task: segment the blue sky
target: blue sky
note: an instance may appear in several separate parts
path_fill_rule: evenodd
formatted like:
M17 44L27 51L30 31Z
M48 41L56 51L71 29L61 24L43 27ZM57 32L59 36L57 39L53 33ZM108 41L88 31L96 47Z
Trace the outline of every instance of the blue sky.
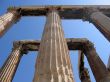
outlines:
M45 17L22 17L20 21L12 26L12 27L5 35L5 36L0 39L0 46L1 44L0 51L0 67L2 66L7 57L10 53L12 48L12 45L13 41L20 40L30 40L32 39L37 40L41 38L45 22ZM110 44L105 38L94 26L94 25L88 22L85 22L81 20L62 20L62 25L65 33L65 37L68 38L86 38L93 42L95 45L97 52L102 60L107 65L109 54L110 56ZM18 0L0 0L0 15L3 15L6 11L9 6L24 6L29 5L27 6L38 5L91 5L109 5L110 3L110 1L108 0ZM37 52L29 52L28 54L23 56L15 76L13 80L13 82L23 82L21 81L28 82L32 82L33 77L34 73L34 67L37 55ZM77 71L78 65L77 66L78 60L78 52L76 51L70 51L71 60L74 74L75 82L80 82L78 75L78 69ZM92 82L96 82L95 81L90 68L86 59L85 57L85 63L87 68L88 66L90 73Z

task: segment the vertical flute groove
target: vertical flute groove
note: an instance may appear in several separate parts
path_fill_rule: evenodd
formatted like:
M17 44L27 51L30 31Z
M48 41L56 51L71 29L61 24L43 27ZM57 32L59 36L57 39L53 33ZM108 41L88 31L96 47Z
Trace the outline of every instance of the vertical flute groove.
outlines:
M2 67L0 73L0 82L11 82L15 73L17 69L17 67L23 54L22 53L22 47L20 46L16 46L18 47L13 47L15 48L11 51L13 52L11 53Z
M48 12L46 24L44 29L43 34L41 41L39 53L38 52L39 58L37 58L37 60L41 61L41 57L43 62L44 61L45 62L39 63L38 62L38 61L36 63L38 67L37 66L36 71L35 73L33 82L45 82L43 81L48 82L74 82L74 80L69 78L71 78L71 76L70 76L69 74L68 76L69 72L68 70L72 70L71 66L69 69L69 67L67 68L66 62L67 62L66 59L68 55L69 57L69 53L67 56L67 51L68 51L66 47L68 46L65 47L66 43L67 42L62 39L64 39L62 27L61 29L61 23L60 16L59 16L57 11L55 10L51 10ZM68 74L65 72L68 71ZM69 62L67 63L69 64L71 63Z
M20 16L19 12L11 10L9 11L5 14L2 16L0 16L0 37L2 37L6 31L10 28L10 26L18 21L19 18L20 20Z

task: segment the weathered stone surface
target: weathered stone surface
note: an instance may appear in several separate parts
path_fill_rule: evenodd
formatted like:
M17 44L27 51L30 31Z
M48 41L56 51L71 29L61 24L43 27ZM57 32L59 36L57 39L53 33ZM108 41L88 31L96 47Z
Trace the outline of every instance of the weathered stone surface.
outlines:
M40 46L39 53L37 59L35 70L35 74L33 82L74 82L73 78L71 65L69 56L68 49L62 28L61 27L61 21L57 11L55 10L50 11L52 10L50 10L47 16L47 19L43 34Z
M0 37L2 37L5 32L10 28L10 26L16 22L17 22L17 21L20 17L19 13L15 10L16 11L11 10L9 11L5 14L2 16L0 16Z
M88 39L84 38L65 38L66 40L67 45L69 50L83 50L83 46L87 43L91 43L90 42ZM22 44L23 44L23 48L27 50L28 51L38 51L39 49L39 48L41 41L39 40L22 40L20 41L16 41L18 42Z
M85 18L87 19L94 24L99 31L106 37L109 42L110 40L110 18L105 15L97 9L93 8L88 8L86 9L85 10Z
M94 47L93 47L92 43L87 40L79 39L67 39L67 44L66 41L64 38L64 34L63 31L61 27L61 20L59 19L80 19L84 18L84 19L88 20L93 23L100 32L110 41L110 23L109 25L110 19L110 6L62 6L58 5L60 6L48 6L28 7L19 7L9 8L9 11L4 15L0 17L0 36L1 36L8 30L11 25L17 21L20 17L20 15L23 16L30 16L28 15L34 16L38 16L47 15L47 19L41 42L31 41L19 41L24 43L26 45L22 46L24 50L23 54L24 53L26 53L28 51L32 51L39 50L39 54L37 59L36 68L35 74L33 82L74 82L73 76L72 73L72 68L69 56L68 49L71 50L82 50L85 54L87 58L94 75L97 82L110 82L110 75L109 71L101 60L96 52ZM22 51L20 45L19 47L14 48L11 54L8 58L4 65L0 71L0 82L11 82L13 77L15 73L20 60L22 55ZM84 67L82 62L80 62L82 67L83 67L81 77L84 77L80 79L83 82L90 82L89 77L88 77L86 68ZM68 48L67 46L68 43ZM40 44L40 49L39 47ZM48 16L47 14L48 12Z
M24 16L45 16L50 8L53 7L57 9L62 20L63 19L82 19L83 18L84 10L83 12L84 8L92 8L90 7L95 8L97 8L102 12L108 16L110 17L110 6L108 5L47 5L45 6L30 6L16 7L14 7L10 8L15 10L16 8L16 10L21 9L21 15Z
M89 73L87 68L85 68L84 63L84 55L83 51L80 50L78 56L79 56L78 63L79 73L79 77L81 81L82 82L91 82Z
M110 76L108 71L105 65L96 52L96 51L93 45L89 44L90 45L86 44L83 51L84 51L84 52L86 56L92 71L94 76L96 80L96 82L109 82L110 80Z
M82 50L83 52L85 52L87 58L93 72L93 73L95 77L97 82L107 82L108 81L109 82L109 77L110 75L109 75L108 69L105 67L105 65L103 64L102 60L97 56L97 53L96 53L95 49L92 43L88 40L87 39L76 39L74 38L74 39L72 38L71 39L69 38L69 39L66 39L66 41L65 42L67 42L68 45L68 49L67 50L69 49L69 50ZM6 82L8 78L9 82L11 82L16 71L17 67L18 66L19 62L20 61L21 57L23 54L27 53L27 51L36 51L39 50L39 45L40 45L40 43L42 44L42 42L38 41L37 40L35 41L35 40L26 41L26 40L23 41L23 40L22 41L17 41L15 42L16 44L14 44L14 48L10 56L8 58L7 60L1 69L1 70L0 70L1 72L0 72L0 80L1 82ZM45 81L51 80L51 78L50 77L52 77L52 81L53 81L53 77L51 76L53 74L54 75L55 74L55 77L54 77L55 81L58 81L59 79L58 77L61 74L62 75L63 73L64 77L61 77L61 78L64 78L66 76L64 75L64 71L63 71L64 69L62 69L62 67L60 67L60 70L56 70L55 68L57 68L57 65L53 64L53 63L56 63L54 62L55 61L54 59L55 59L55 57L56 57L57 60L57 64L58 64L58 63L60 59L63 59L62 57L66 57L66 53L65 56L61 55L62 57L59 57L60 55L57 55L57 56L52 52L52 55L55 55L55 56L51 56L54 57L54 59L51 60L46 60L46 59L50 58L49 55L51 55L51 54L48 53L45 57L44 54L41 54L38 56L39 58L38 58L39 60L36 61L40 61L40 64L43 64L43 65L40 65L41 67L39 67L40 70L41 70L40 72L42 73L41 76L39 76L39 78L41 78L42 81L42 78L45 76L45 74L46 74L46 76L48 75L49 76L43 79ZM80 79L81 79L81 82L90 82L90 77L89 77L87 69L84 67L83 56L81 53L78 54L80 55L80 59L79 58L80 62L79 61ZM44 70L43 66L46 65L46 67L45 68L48 66L50 67L51 65L54 65L55 66L55 68L53 68L53 71L55 71L55 72L52 72L52 71L49 72L47 72L47 74L45 73L45 71L41 71ZM65 72L68 74L69 73L71 72L66 70L67 68L64 67L66 66L67 64L64 65L64 63L60 61L60 64L62 64L63 67L65 68ZM47 63L46 61L50 62L49 61L52 61L52 64L48 63L48 65L46 65ZM41 57L43 58L45 58L45 62L41 62L44 61L43 59L41 60ZM20 47L20 44L22 44L22 48L18 49ZM56 49L56 47L54 46L52 48L56 49L58 51L58 49ZM43 48L44 51L46 49L47 50L48 47L45 48ZM9 74L9 72L11 72L9 76L7 76L7 73ZM59 47L57 47L57 48L61 48L61 45L60 46L58 45L57 46L59 46ZM49 37L48 40L44 40L44 43L45 41L49 41ZM36 68L38 68L38 65L36 65ZM53 37L50 38L53 40ZM13 63L15 63L13 67ZM7 64L9 68L7 68ZM46 69L48 71L48 69L50 70L49 68L48 69ZM60 40L60 38L57 39ZM68 63L68 62L65 62L65 63ZM69 66L68 66L68 69L69 69ZM14 68L11 70L11 68ZM44 76L43 73L45 73ZM58 30L57 32L60 31ZM49 50L51 50L51 48ZM20 54L22 52L22 54ZM41 55L43 55L43 57ZM58 74L58 72L60 73ZM45 46L42 46L45 47ZM17 58L17 59L14 59ZM63 58L66 59L66 58ZM38 63L35 63L38 64ZM10 80L9 80L10 77ZM40 48L41 49L41 47ZM21 51L21 50L23 50ZM46 57L46 56L48 56ZM67 61L69 61L67 60ZM71 67L71 65L70 66ZM52 70L52 68L51 69ZM36 76L36 77L38 77ZM56 39L55 39L56 40ZM51 40L50 41L51 41ZM63 40L62 41L63 41ZM45 43L46 44L46 43ZM55 45L55 44L54 44ZM62 44L63 45L63 44ZM59 50L60 50L60 49ZM63 49L62 49L63 50ZM66 50L66 49L65 49ZM60 51L59 52L60 52ZM65 51L66 52L66 51ZM40 53L40 52L39 52ZM45 52L46 53L46 52ZM62 52L63 53L63 52ZM60 53L59 53L60 54ZM68 56L68 55L67 55ZM57 57L58 56L58 57ZM58 58L58 59L57 59ZM100 63L100 64L99 64ZM59 65L60 66L60 65ZM98 68L98 69L97 68ZM10 71L9 71L10 70ZM56 70L56 71L55 70ZM9 72L8 71L9 71ZM56 72L57 72L57 73Z
M15 42L14 47L11 53L2 67L0 71L0 82L12 82L14 76L20 61L23 54L22 45L18 44L16 44Z
M85 68L82 70L81 78L81 82L91 82L88 70L89 69Z

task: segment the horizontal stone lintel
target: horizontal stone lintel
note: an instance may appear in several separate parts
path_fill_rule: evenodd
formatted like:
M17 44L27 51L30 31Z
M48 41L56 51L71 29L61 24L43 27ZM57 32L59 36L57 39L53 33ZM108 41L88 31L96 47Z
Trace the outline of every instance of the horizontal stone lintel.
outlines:
M68 49L71 50L83 50L84 46L88 45L89 43L90 46L93 45L90 41L85 38L81 39L83 38L67 38L66 41L67 41ZM22 40L20 41L14 41L14 45L15 44L17 43L18 45L18 43L23 45L23 48L28 51L38 51L39 50L40 40Z
M110 5L50 5L48 6L30 6L16 7L9 7L8 10L16 10L20 11L21 15L24 16L45 16L50 8L54 8L58 10L60 15L62 19L82 19L83 18L84 10L85 8L89 8L94 7L92 8L97 8L102 12L108 16L110 17Z

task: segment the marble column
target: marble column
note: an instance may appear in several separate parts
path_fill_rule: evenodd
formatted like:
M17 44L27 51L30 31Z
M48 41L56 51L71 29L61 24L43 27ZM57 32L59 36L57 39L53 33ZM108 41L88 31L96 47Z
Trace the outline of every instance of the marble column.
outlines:
M11 25L18 21L20 19L20 15L18 11L14 10L8 10L8 12L2 16L0 16L0 37L2 37L7 30L11 27Z
M11 53L2 67L0 71L0 82L12 82L14 76L20 61L23 54L22 51L22 46L17 44L15 44L13 49Z
M61 25L61 21L60 17L58 13L55 9L53 9L48 12L47 17L46 24L44 29L43 34L41 41L40 47L38 55L36 62L35 73L34 77L33 82L74 82L72 71L72 68L69 55L69 52L66 41L64 37L64 33L61 27L62 27Z
M89 43L85 45L86 47L84 51L84 52L86 56L92 71L94 76L96 80L96 82L110 82L110 76L107 69L105 65L96 52L95 48L94 48L93 44L89 44Z
M85 68L84 63L84 53L81 51L79 51L78 57L79 55L78 63L79 73L79 77L81 81L82 82L91 82L89 73L87 68Z
M85 8L84 13L84 20L87 20L93 23L100 32L105 36L108 41L110 41L110 18L108 17L100 11L98 9L94 8Z

